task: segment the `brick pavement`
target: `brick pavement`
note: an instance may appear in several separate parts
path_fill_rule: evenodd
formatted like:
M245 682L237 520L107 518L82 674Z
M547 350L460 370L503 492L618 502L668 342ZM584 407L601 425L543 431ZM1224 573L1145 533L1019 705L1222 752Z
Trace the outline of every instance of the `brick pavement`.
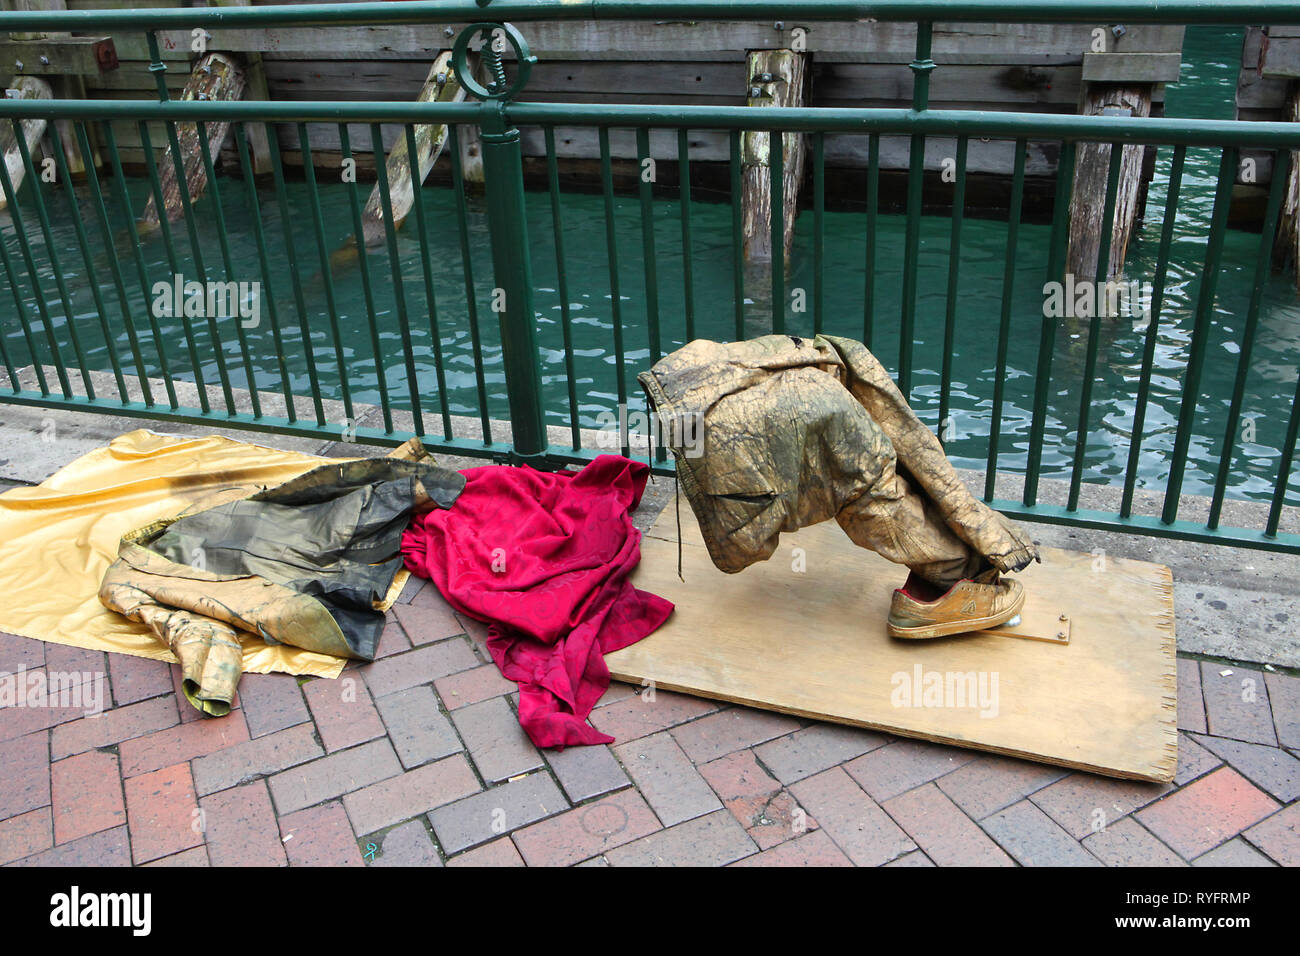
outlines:
M414 579L387 625L378 662L349 666L337 681L245 674L236 709L225 719L201 719L177 694L171 667L135 658L93 654L0 634L0 672L47 667L103 674L106 713L92 718L76 707L0 709L0 864L107 865L732 865L1263 866L1300 865L1300 678L1256 668L1179 659L1180 762L1177 783L1167 786L1123 781L661 692L614 684L593 715L593 724L617 737L616 745L549 752L536 750L517 725L514 685L502 679L485 654L480 633L457 618L429 585Z

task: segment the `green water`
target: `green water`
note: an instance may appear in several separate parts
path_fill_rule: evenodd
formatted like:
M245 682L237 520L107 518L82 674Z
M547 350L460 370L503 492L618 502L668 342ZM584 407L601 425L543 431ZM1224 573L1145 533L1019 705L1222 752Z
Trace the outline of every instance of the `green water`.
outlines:
M948 450L959 465L983 467L989 431L1007 224L973 219L964 224ZM1174 434L1218 162L1215 151L1189 150L1158 343L1140 486L1162 488ZM603 206L599 195L564 195L564 236L580 425L591 427L619 402ZM1277 275L1265 295L1244 406L1255 433L1240 441L1229 494L1258 499L1271 490L1295 385L1300 342L1300 307L1289 281ZM1259 237L1235 231L1228 236L1185 491L1207 493L1219 455ZM1048 226L1021 226L999 466L1021 471L1026 459L1042 308ZM435 252L432 265L449 408L453 414L477 415L478 398L453 197L447 189L423 190ZM1128 320L1104 321L1086 459L1088 482L1123 480L1143 338ZM923 218L912 403L927 422L937 428L941 348L949 258L947 217ZM568 425L568 395L548 195L527 194L547 422ZM1168 91L1167 115L1231 117L1241 32L1193 27L1187 33L1182 80ZM733 337L730 207L696 202L692 210L696 336ZM860 213L826 213L826 331L861 338L865 217ZM633 410L644 406L633 377L649 364L639 205L635 197L619 197L616 218L627 395ZM1068 477L1087 340L1087 320L1062 320L1054 363L1044 455L1044 476ZM313 349L326 397L342 397L306 187L292 183L288 190L292 234ZM333 292L340 318L346 376L355 403L378 403L378 376L356 262L333 269ZM398 257L411 319L412 353L428 431L436 432L437 384L419 244L413 215L398 237ZM294 392L310 392L290 262L273 190L258 191L275 273L262 301L273 295ZM489 415L508 418L499 335L490 303L490 250L484 206L471 200L469 224ZM668 352L685 341L679 206L657 199L654 214L662 349ZM904 232L903 216L879 218L874 350L890 368L897 361ZM109 367L84 264L72 228L66 191L53 195L54 241L90 366ZM409 407L404 351L387 253L382 248L369 257L385 374L395 407ZM260 278L245 182L225 178L220 183L236 278ZM1131 244L1126 276L1148 282L1153 278L1170 150L1161 151L1144 225ZM111 206L127 285L151 375L159 372L145 317L147 303L132 266L123 210ZM280 390L277 352L264 305L261 325L248 331L258 389ZM351 211L345 186L321 185L327 247L333 251L351 238ZM812 290L812 216L799 219L787 289ZM6 280L0 278L5 343L15 364L30 361ZM179 324L162 319L162 338L174 377L192 377ZM217 232L210 214L197 222L200 246L210 277L223 277ZM220 327L223 356L235 387L246 386L233 320ZM24 303L48 361L11 222L0 218L0 230L22 277ZM104 252L97 246L91 263L113 316L118 302ZM173 274L161 241L145 244L151 283ZM770 308L753 292L746 333L765 332ZM183 223L174 234L185 278L197 278ZM46 294L57 301L47 250L40 244L36 253ZM85 192L77 191L78 211L98 243L98 231ZM788 332L811 332L811 314L788 315ZM148 186L132 181L133 207L142 209ZM39 235L29 196L22 204L29 233ZM119 332L113 346L124 363L130 362L126 336ZM201 367L208 384L219 381L214 357ZM200 355L214 355L200 326Z

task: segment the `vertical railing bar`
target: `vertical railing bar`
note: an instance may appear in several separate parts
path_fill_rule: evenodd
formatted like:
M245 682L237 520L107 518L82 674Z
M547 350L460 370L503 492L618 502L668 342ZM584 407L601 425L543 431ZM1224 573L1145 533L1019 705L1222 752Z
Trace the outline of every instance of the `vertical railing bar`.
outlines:
M1022 501L1028 508L1036 505L1057 326L1056 320L1044 315L1041 329L1035 381L1035 392L1024 491ZM1065 139L1061 144L1057 165L1052 227L1049 243L1047 282L1060 281L1065 260L1069 233L1069 211L1072 198L1076 151L1076 143Z
M571 317L563 236L563 226L554 127L547 125L544 129L548 181L557 275L557 289L560 301L561 319L570 421L571 441L573 450L578 451L582 448L576 388L575 358L573 349Z
M814 334L820 334L825 326L825 184L825 153L824 132L818 130L813 137L814 207L813 250L813 307L814 317L813 328Z
M88 398L93 400L95 396L88 365L77 330L70 296L57 252L47 211L39 185L40 179L35 170L19 121L12 120L17 145L27 180L31 185L31 193L42 235L46 244L48 257L66 317L69 335L79 367ZM53 329L50 325L49 331L53 342ZM33 281L37 282L37 275L33 272ZM13 209L13 199L9 201Z
M773 333L781 334L785 333L785 254L784 233L785 227L784 204L784 135L777 131L769 131L769 193L771 261L770 289Z
M78 149L87 173L87 186L95 213L120 306L120 310L139 383L144 404L149 407L155 405L142 353L120 260L115 247L112 230L99 181L99 175L94 162L94 152L91 146L85 123L77 120L75 127Z
M864 257L864 291L863 342L870 349L873 340L874 320L876 264L877 243L876 239L878 219L879 192L880 150L879 134L873 133L869 135L866 225L866 233Z
M731 197L733 287L734 309L734 340L739 341L745 339L745 284L744 267L741 135L739 130L731 130L729 136L729 168Z
M641 173L638 179L638 196L640 204L647 325L651 355L650 364L656 364L662 355L656 259L656 247L653 214L652 182L645 178L643 161L650 158L649 128L641 127L636 130L638 162Z
M901 318L899 329L899 345L898 386L905 401L910 401L914 339L919 258L921 204L924 170L925 136L914 133L910 139L907 202Z
M1293 400L1286 434L1281 451L1277 476L1265 531L1266 536L1273 537L1277 534L1282 510L1287 493L1300 427L1300 378L1298 378L1296 390Z
M169 221L166 213L165 202L147 122L139 120L138 127L148 177L157 215L158 226L174 281L176 277L183 274L176 252ZM180 316L171 316L178 319L184 332L201 411L205 416L211 411L207 392L206 383L198 353L193 328L182 307ZM146 295L150 295L150 290L146 288Z
M114 336L108 322L107 309L103 296L83 220L75 192L62 140L55 123L48 126L51 148L55 158L55 167L71 213L74 233L86 270L86 283L89 287L98 316L99 324L121 402L124 406L130 402L120 363L116 353ZM88 178L95 176L93 160L88 167Z
M394 297L403 347L410 400L412 405L413 424L415 435L421 436L425 435L421 405L419 383L414 359L412 338L396 235L396 227L386 166L381 124L371 122L370 135L380 194L381 208L394 286Z
M223 265L227 281L236 282L235 273L220 188L211 154L210 144L205 121L195 123L196 132L207 181ZM237 309L233 318L244 368L251 409L254 418L261 418L260 399L245 327Z
M146 306L145 310L158 359L160 372L170 408L174 410L179 407L175 386L157 317L149 304L151 296L151 285L124 173L122 167L116 138L111 121L104 121L101 126L107 152L111 163L117 200L125 219L125 233L130 239L132 255L141 289Z
M636 133L639 172L638 185L642 239L643 268L646 303L647 331L650 350L650 365L657 363L663 354L660 323L652 183L646 179L644 161L650 159L649 128L638 127ZM655 445L655 454L658 461L666 461L667 455L665 447L656 440Z
M1003 277L1002 304L998 337L990 427L989 451L985 479L984 500L992 501L995 493L1005 387L1017 253L1019 223L1023 198L1027 141L1022 138L1016 140L1014 146L1016 153L1014 160L1012 190L1009 204L1007 234Z
M300 333L317 425L323 427L326 423L310 325L292 231L292 219L289 207L280 145L277 130L272 122L264 122L265 132L272 163L274 185L285 244L285 252L293 289L296 308L298 313Z
M471 337L483 441L486 446L492 442L487 402L485 376L482 362L481 339L477 315L477 300L473 277L468 228L468 214L462 168L460 159L458 126L452 125L449 129L448 153L451 161L453 177L453 192L455 197L466 297L467 316Z
M1290 150L1276 150L1273 157L1273 170L1250 295L1238 358L1238 363L1228 415L1219 465L1214 487L1207 526L1211 529L1218 528L1229 472L1232 462L1236 436L1239 432L1244 394L1256 337L1262 296L1271 270L1272 246L1284 190L1284 185L1289 178Z
M423 185L419 166L417 144L413 125L407 124L404 129L412 188L412 204L415 210L418 236L420 247L432 345L441 416L445 438L450 440L452 436L450 413L446 387L445 370L441 342L440 325L438 317L427 223L427 214L424 206Z
M682 247L685 337L686 343L695 339L695 312L692 228L691 223L692 207L689 149L689 130L683 127L678 130L678 165Z
M382 416L386 433L391 434L393 430L390 400L369 267L368 254L356 177L352 175L346 178L353 223L354 240L363 295L366 307L371 347L375 363L377 384L379 390ZM355 163L346 122L338 124L342 157L345 164L350 164L355 170Z
M1102 303L1097 301L1089 323L1089 335L1080 398L1080 405L1067 510L1072 511L1077 508L1085 459L1091 409L1091 400L1100 349ZM1109 277L1109 261L1114 229L1114 218L1124 147L1118 143L1111 143L1106 192L1104 202L1095 279L1096 300L1102 298L1102 292Z
M55 366L65 399L71 397L70 387L51 331L47 308L39 284L38 272L32 259L20 211L15 202L15 196L6 163L0 160L0 183L14 226L20 252L32 281L34 301L50 346L53 351ZM17 272L4 242L0 237L0 256L10 283L25 339L41 394L48 397L50 391L44 371L44 363L39 355L31 328L31 322L23 301ZM11 383L16 393L21 391L17 377L13 374Z
M1145 336L1143 357L1137 394L1120 513L1121 518L1128 518L1131 513L1150 391L1150 385L1158 336L1159 321L1162 309L1172 241L1184 166L1186 147L1178 144L1174 150L1168 184L1149 318Z
M15 315L19 321L28 351L32 358L32 366L37 376L42 396L49 396L49 390L43 374L43 369L35 348L35 344L30 328L30 321L20 287L5 242L0 235L0 262L8 279L15 305ZM0 332L0 349L10 381L10 386L15 395L22 392L17 373L11 362L7 348L4 344L4 335Z
M9 378L11 388L14 394L20 394L22 390L19 384L16 370L11 360L8 348L4 341L5 335L0 332L0 362L3 366ZM15 296L20 303L19 312L21 316L21 296ZM0 239L0 245L4 244Z
M292 423L298 421L284 344L282 338L262 218L261 206L243 122L235 122L232 126L242 173L247 184L249 211L265 294L262 300L267 308L281 383L281 389L285 400L287 420Z
M303 165L303 173L312 219L321 272L321 284L325 299L344 409L345 428L354 425L354 412L335 295L329 249L325 237L324 226L307 125L301 122L296 125Z
M621 295L615 224L615 209L609 131L608 126L601 126L598 132L604 201L607 247L607 260L610 278L611 298L611 313L614 337L616 382L620 421L624 421L627 401L624 367L625 360L621 308ZM625 458L631 455L628 441L622 441L622 452Z
M193 208L193 204L184 167L184 159L181 153L176 123L168 119L165 123L182 210L190 243L192 260L198 274L196 279L207 289L207 274ZM205 308L209 334L213 349L213 359L217 366L219 380L228 414L232 416L236 414L229 376L225 363L224 347L215 317ZM160 221L167 216L167 210L160 204L157 210Z
M1197 303L1175 441L1161 517L1162 523L1171 524L1176 520L1189 446L1199 399L1200 385L1213 313L1220 263L1227 227L1228 215L1237 162L1237 148L1227 146L1222 153L1214 205Z
M961 235L964 215L968 150L968 136L960 135L957 141L954 188L950 233L948 274L943 345L941 364L941 381L938 420L938 434L941 444L945 442L949 432L948 423L954 353Z

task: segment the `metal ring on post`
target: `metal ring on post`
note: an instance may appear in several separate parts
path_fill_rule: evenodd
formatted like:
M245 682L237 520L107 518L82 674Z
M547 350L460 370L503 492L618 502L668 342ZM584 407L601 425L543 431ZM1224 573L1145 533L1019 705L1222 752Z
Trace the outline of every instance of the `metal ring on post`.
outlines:
M520 32L510 23L479 22L465 27L458 36L453 46L452 65L463 88L481 100L508 100L525 85L537 58L531 54L528 44ZM470 41L476 35L481 35L484 41L481 50L483 62L491 79L489 86L484 86L474 75L467 62ZM498 29L514 49L518 65L518 71L513 83L506 82L502 52L493 47Z

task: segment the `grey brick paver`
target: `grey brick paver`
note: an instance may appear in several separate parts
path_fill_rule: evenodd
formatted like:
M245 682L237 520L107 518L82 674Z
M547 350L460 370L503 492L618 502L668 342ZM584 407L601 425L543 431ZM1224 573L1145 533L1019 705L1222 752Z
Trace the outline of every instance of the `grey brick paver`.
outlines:
M603 857L613 866L722 866L755 853L758 849L732 815L723 809L647 836L606 852Z
M615 753L633 779L637 787L665 826L671 826L700 815L722 808L722 804L708 783L669 733L661 732L614 748Z
M1023 800L983 820L980 826L1023 866L1100 866L1100 862L1031 802Z
M608 745L596 745L543 751L543 755L570 800L576 803L620 789L631 784L629 779Z
M548 774L536 772L434 810L428 816L439 842L445 853L454 854L487 842L565 810L569 806Z
M754 748L756 755L778 780L787 785L840 764L889 743L893 737L860 728L824 723L817 723L788 735L777 738Z
M210 755L193 759L192 766L196 790L201 795L206 795L244 782L256 776L278 772L323 756L324 752L313 733L311 725L304 723L269 735L235 744Z
M278 812L283 814L334 798L399 774L402 768L393 748L386 738L363 744L279 773L269 778L269 787Z
M1228 666L1210 661L1201 661L1201 685L1206 707L1208 734L1275 746L1277 742L1264 672L1240 666Z
M462 744L450 721L440 710L436 694L429 686L421 685L378 698L375 703L387 729L389 737L404 767L409 769L462 750Z
M474 764L488 783L500 781L541 767L543 763L541 756L519 724L517 717L504 698L496 697L452 711L452 719L469 752Z

